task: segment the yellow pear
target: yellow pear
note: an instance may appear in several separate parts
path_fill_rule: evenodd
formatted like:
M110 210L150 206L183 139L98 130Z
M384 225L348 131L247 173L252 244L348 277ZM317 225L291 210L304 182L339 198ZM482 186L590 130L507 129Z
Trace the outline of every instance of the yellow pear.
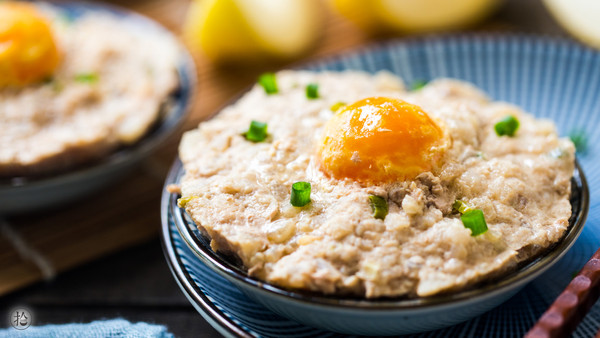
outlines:
M563 27L579 40L592 46L600 49L600 1L596 0L544 0L544 3L552 14Z
M388 31L410 33L426 32L462 28L481 20L493 11L499 4L500 0L379 0L364 1L357 0L331 0L333 7L346 17L368 32L383 32Z
M317 0L194 0L190 6L184 28L184 35L191 48L195 50L202 50L209 59L218 62L252 62L267 59L290 59L307 51L318 39L322 30L321 8Z

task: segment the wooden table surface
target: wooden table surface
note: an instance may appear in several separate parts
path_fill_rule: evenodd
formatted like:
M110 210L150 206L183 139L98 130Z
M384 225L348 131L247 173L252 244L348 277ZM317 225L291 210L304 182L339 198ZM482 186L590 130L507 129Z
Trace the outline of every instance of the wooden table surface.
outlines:
M198 314L179 290L167 266L157 237L160 226L158 206L164 176L175 155L178 134L139 169L124 180L85 200L76 202L68 207L47 212L8 218L5 222L26 240L30 240L45 257L58 275L41 283L44 274L35 263L12 249L8 239L0 235L0 296L0 317L8 314L11 308L22 306L30 308L34 317L34 326L49 323L86 322L99 319L122 317L131 321L143 321L164 324L177 336L219 336ZM225 70L215 68L201 56L196 56L199 84L195 105L183 129L191 129L255 80L264 68ZM473 30L536 33L565 36L564 32L550 17L539 0L507 0L496 14ZM349 50L374 40L323 7L326 14L326 24L323 38L313 52L298 63ZM114 0L113 3L135 10L156 20L178 35L189 0ZM71 245L60 242L62 236L75 239ZM7 321L0 321L2 328Z

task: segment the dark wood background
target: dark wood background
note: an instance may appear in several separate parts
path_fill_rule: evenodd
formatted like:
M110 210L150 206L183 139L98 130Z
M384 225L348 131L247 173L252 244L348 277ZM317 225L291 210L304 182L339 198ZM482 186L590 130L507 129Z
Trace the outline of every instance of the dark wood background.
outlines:
M125 249L121 245L119 251L61 274L49 282L41 282L0 297L0 317L5 316L7 320L0 320L0 327L7 327L10 308L23 306L31 309L35 326L50 323L86 322L121 317L134 322L141 321L166 325L171 332L180 337L195 336L214 337L219 335L194 309L180 291L167 266L157 235L161 224L157 212L143 219L144 226L153 230L136 242L144 242ZM185 127L190 129L254 80L262 68L231 72L215 69L201 56L197 56L199 90L195 107ZM505 2L497 13L473 30L534 33L565 36L565 32L553 21L539 0L511 0ZM374 40L364 35L347 22L329 13L327 19L325 35L318 48L305 59L309 60L343 51ZM177 34L189 0L113 0L115 4L133 9L155 19ZM163 164L168 165L174 157L177 138L163 148L159 155ZM158 210L160 179L154 179L152 184L157 195L153 200ZM25 223L40 220L27 218L20 220ZM52 217L44 217L45 222L52 222ZM102 211L91 209L98 214ZM61 221L60 217L53 222Z

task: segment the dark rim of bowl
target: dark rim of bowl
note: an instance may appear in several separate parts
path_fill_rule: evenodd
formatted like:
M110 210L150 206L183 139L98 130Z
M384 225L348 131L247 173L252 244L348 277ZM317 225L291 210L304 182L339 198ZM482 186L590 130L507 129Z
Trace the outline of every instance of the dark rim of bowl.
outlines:
M245 329L228 318L207 296L197 285L190 275L183 267L183 263L181 257L175 252L173 239L171 235L169 220L170 216L169 213L170 207L169 202L172 196L166 190L170 180L167 180L163 188L163 194L161 200L161 213L162 231L161 242L164 255L170 270L180 288L185 295L192 303L194 307L198 306L202 308L202 312L211 318L218 326L217 330L221 329L232 336L249 338L254 336L246 332Z
M496 279L475 285L473 288L458 292L423 298L405 299L392 298L374 299L329 296L300 291L285 289L248 276L242 268L233 264L222 255L211 250L183 209L177 206L178 194L169 194L165 190L163 202L168 204L168 208L163 208L163 213L171 212L178 231L192 252L213 270L223 276L243 283L249 286L274 295L297 301L327 306L362 309L366 308L381 310L419 309L464 301L479 296L499 292L510 287L514 283L521 281L532 275L545 270L550 264L561 258L574 243L580 234L586 219L589 206L589 193L586 178L577 160L575 160L575 167L572 179L571 198L572 214L569 220L569 226L563 238L540 255L518 267L515 271ZM177 183L184 173L181 161L177 158L166 180L166 185Z
M0 189L5 191L27 187L43 186L65 180L76 180L104 170L106 168L126 163L135 156L143 156L150 153L159 145L165 142L169 136L182 126L188 113L191 109L197 86L196 69L193 59L185 47L172 37L179 49L176 62L176 70L178 77L178 86L167 98L159 114L159 118L143 137L130 146L125 146L117 149L104 158L96 161L69 169L62 173L54 175L26 176L18 177L0 178ZM67 9L71 7L83 12L98 10L117 16L139 20L141 24L147 25L162 34L173 35L155 21L141 14L111 4L99 4L87 1L51 0L50 4Z

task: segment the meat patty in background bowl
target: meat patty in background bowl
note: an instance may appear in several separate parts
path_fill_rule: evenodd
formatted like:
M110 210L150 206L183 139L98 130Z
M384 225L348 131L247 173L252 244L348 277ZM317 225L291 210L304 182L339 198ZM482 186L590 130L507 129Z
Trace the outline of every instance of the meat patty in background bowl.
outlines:
M382 47L378 53L374 52L369 52L341 58L339 62L335 60L330 62L317 65L316 69L342 69L346 65L351 65L355 67L363 62L366 70L373 71L384 69L392 70L404 67L404 73L410 73L411 68L405 68L412 61L415 65L416 73L422 72L429 73L427 72L443 71L445 76L451 75L453 76L462 75L466 74L471 76L475 75L474 82L481 84L486 88L491 82L493 90L496 83L491 77L496 73L487 74L480 71L487 68L480 68L480 66L494 64L489 60L499 60L497 59L480 59L469 53L478 52L482 48L492 54L497 50L489 46L508 44L511 43L517 45L521 43L525 46L533 45L537 48L541 48L542 42L535 43L524 38L522 42L515 38L500 38L478 41L465 41L457 38L446 41L433 39L424 43L417 41L412 43L386 46ZM459 59L437 59L445 56L464 53L474 59L474 66L475 71L469 74L465 69L461 67L463 60ZM421 54L432 55L427 52L443 50L446 54L442 53L435 54L437 63L431 64L427 67L419 66L419 63L423 63L422 58L419 58ZM514 93L505 88L498 85L499 93L510 96L519 92ZM508 72L500 76L501 79L512 79L512 73ZM512 102L518 102L522 98L517 96L513 98ZM542 112L534 110L537 114L548 114L548 111ZM480 47L472 47L477 46L479 41L484 45ZM520 88L521 84L510 82ZM560 124L564 131L567 126ZM516 59L506 58L510 62ZM431 76L424 75L425 78L431 78ZM488 78L489 82L481 81ZM517 81L520 79L516 78L512 81ZM398 58L398 54L404 56ZM443 62L441 61L449 62L449 65ZM496 69L491 66L489 69ZM498 47L498 51L503 50ZM493 93L492 97L497 97ZM397 62L390 63L392 60ZM456 74L452 74L453 70ZM537 94L542 96L545 94ZM570 128L574 128L571 124ZM546 109L549 106L545 105ZM431 328L435 327L432 324Z
M125 10L106 5L57 1L50 3L18 4L19 11L27 12L32 8L50 27L53 33L58 56L57 68L42 80L31 77L30 83L5 83L0 90L5 103L0 112L4 117L3 128L10 131L2 136L3 149L0 168L0 197L4 201L0 207L0 213L14 213L34 210L60 204L98 189L125 174L180 128L190 107L195 85L195 66L187 52L168 31L152 20ZM143 53L156 48L162 49L161 57L145 63ZM122 32L116 40L110 32L110 28Z

